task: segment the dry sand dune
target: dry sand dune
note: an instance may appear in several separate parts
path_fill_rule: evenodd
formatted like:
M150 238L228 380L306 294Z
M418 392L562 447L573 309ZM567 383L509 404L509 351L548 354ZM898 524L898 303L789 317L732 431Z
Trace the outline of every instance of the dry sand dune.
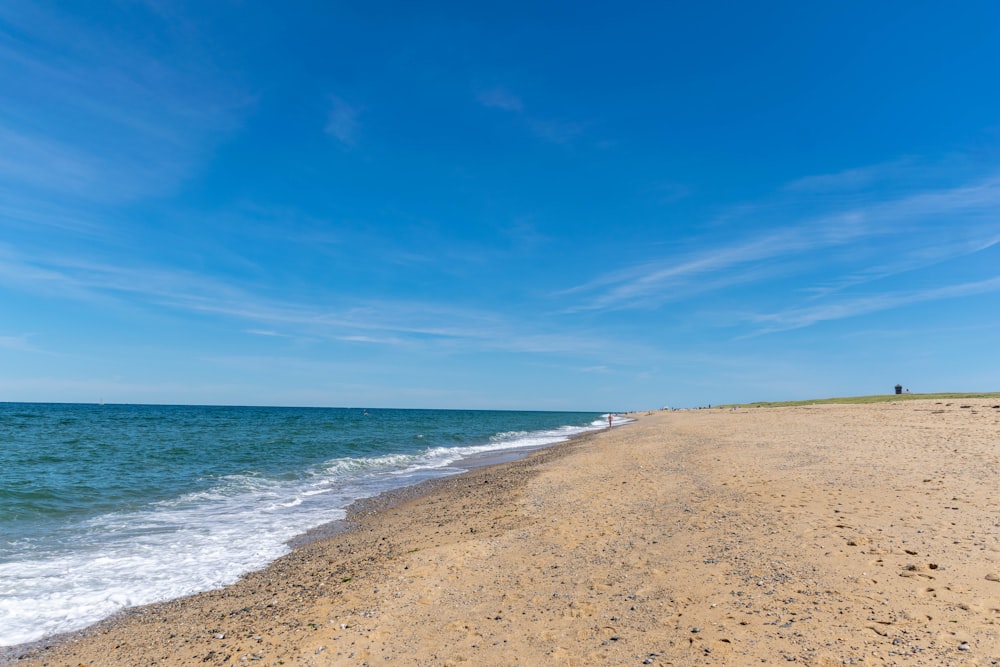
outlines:
M306 546L227 589L137 610L52 647L23 652L23 665L704 665L799 664L812 665L996 665L1000 659L1000 407L987 400L944 401L920 400L896 403L654 413L626 426L588 436L515 462L473 471L415 493L368 503L355 514L355 530Z

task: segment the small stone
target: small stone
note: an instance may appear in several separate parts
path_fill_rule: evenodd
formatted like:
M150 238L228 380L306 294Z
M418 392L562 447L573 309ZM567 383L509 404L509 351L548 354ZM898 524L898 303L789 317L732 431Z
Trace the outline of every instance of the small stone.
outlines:
M958 650L963 651L968 651L972 649L968 643L969 642L963 642L958 646Z
M215 635L215 638L220 640L225 639L225 635L226 636L224 633L220 633Z
M702 628L698 626L694 626L691 630L692 633L700 633L702 629Z

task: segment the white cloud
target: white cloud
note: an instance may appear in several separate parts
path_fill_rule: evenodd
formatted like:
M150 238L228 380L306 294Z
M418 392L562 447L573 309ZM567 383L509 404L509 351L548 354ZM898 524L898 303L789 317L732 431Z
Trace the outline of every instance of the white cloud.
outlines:
M19 335L15 336L5 335L0 335L0 349L5 349L23 352L40 352L41 350L30 342L30 337L26 335Z
M330 110L325 131L347 147L352 147L358 142L360 131L360 124L358 119L361 109L349 103L335 95L329 95Z
M283 298L270 298L251 287L237 286L200 274L183 270L146 268L107 264L66 256L28 257L0 244L0 278L8 288L14 287L43 296L93 302L119 302L160 305L182 312L235 318L253 323L246 331L252 335L351 341L390 345L460 345L473 341L499 348L508 346L515 337L508 322L503 317L488 311L431 302L378 300L365 300L361 306L350 297L338 296L336 302L325 302L322 295L298 302Z
M533 118L528 120L528 124L533 133L540 138L549 142L563 144L568 143L583 133L587 126L587 123L568 121L562 121Z
M785 230L755 239L721 248L713 248L685 256L644 263L599 277L590 283L566 290L563 294L596 292L593 296L570 310L595 310L637 307L644 308L681 297L694 290L704 292L707 280L717 287L728 286L733 280L720 280L720 275L731 270L765 260L808 250L817 242L808 235L796 230Z
M901 307L917 303L948 299L953 299L1000 291L1000 275L989 279L946 286L919 291L894 292L849 298L833 303L801 308L792 308L777 312L753 317L753 322L760 327L754 334L770 333L806 327L820 322L844 319Z
M286 334L280 333L272 330L252 329L247 329L246 333L253 335L265 337L286 338L291 337Z
M523 104L521 98L502 87L497 87L477 94L477 100L485 107L501 109L506 111L517 112L523 111Z
M0 13L17 37L0 42L0 67L5 71L4 115L0 128L0 189L18 191L23 198L45 203L55 196L80 201L117 204L171 191L198 169L222 136L234 127L249 98L230 81L213 72L204 52L190 41L172 38L167 30L154 52L146 41L118 32L104 24L76 17L71 6L56 10L31 3L5 3ZM162 19L139 11L132 17L151 27L160 28Z
M836 173L807 176L787 184L784 189L791 192L820 193L827 192L850 191L866 188L878 183L912 176L921 169L913 157L905 157L898 160L880 164L848 169Z
M96 216L79 205L69 206L55 202L48 198L43 199L26 193L24 188L0 187L0 217L5 225L20 226L26 229L33 229L42 226L55 230L68 231L80 236L107 238L109 232L105 221L99 221Z
M664 182L656 185L654 191L660 203L665 204L670 204L681 200L687 197L691 194L691 190L690 186L680 183L672 182Z
M808 258L809 271L821 267L828 277L823 285L798 284L795 292L819 295L850 286L981 252L1000 243L997 222L1000 211L1000 177L990 177L968 185L920 192L882 201L876 200L786 221L788 210L796 210L796 202L741 207L729 223L751 221L747 228L763 230L717 247L710 238L701 240L702 249L685 255L676 255L648 261L599 276L589 282L563 291L557 296L578 297L578 302L567 309L573 311L656 307L665 302L758 279L788 278L803 272L803 258ZM872 259L866 258L873 243L878 249ZM783 222L783 226L776 226L771 219Z
M852 287L929 267L939 263L985 251L1000 243L1000 233L993 237L965 239L957 241L947 240L940 244L918 248L909 255L898 258L891 258L884 263L867 267L856 273L837 277L821 285L812 286L803 290L815 298L825 297Z
M565 144L570 142L580 135L586 130L588 123L542 118L536 115L525 113L525 106L521 98L503 87L499 86L480 92L475 99L482 105L489 108L494 108L518 114L532 134L545 141L552 143Z

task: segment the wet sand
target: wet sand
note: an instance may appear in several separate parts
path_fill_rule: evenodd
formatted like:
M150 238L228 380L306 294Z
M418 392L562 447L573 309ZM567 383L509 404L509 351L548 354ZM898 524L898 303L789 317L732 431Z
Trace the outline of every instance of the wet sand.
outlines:
M358 505L350 518L351 530L314 541L226 589L136 609L75 636L7 653L16 665L633 665L867 664L890 665L994 665L1000 662L1000 408L993 400L918 400L866 406L823 406L651 413L628 425L586 436L531 455Z

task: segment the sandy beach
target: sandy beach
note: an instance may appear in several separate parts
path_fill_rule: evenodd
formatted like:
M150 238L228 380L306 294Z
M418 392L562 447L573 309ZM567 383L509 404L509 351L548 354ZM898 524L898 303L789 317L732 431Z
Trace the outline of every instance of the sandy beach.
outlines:
M1000 407L995 399L901 401L881 404L659 412L637 415L637 421L406 493L365 503L351 516L354 529L313 542L223 590L140 608L71 637L7 653L7 660L21 666L264 665L737 665L798 663L808 665L1000 665Z

